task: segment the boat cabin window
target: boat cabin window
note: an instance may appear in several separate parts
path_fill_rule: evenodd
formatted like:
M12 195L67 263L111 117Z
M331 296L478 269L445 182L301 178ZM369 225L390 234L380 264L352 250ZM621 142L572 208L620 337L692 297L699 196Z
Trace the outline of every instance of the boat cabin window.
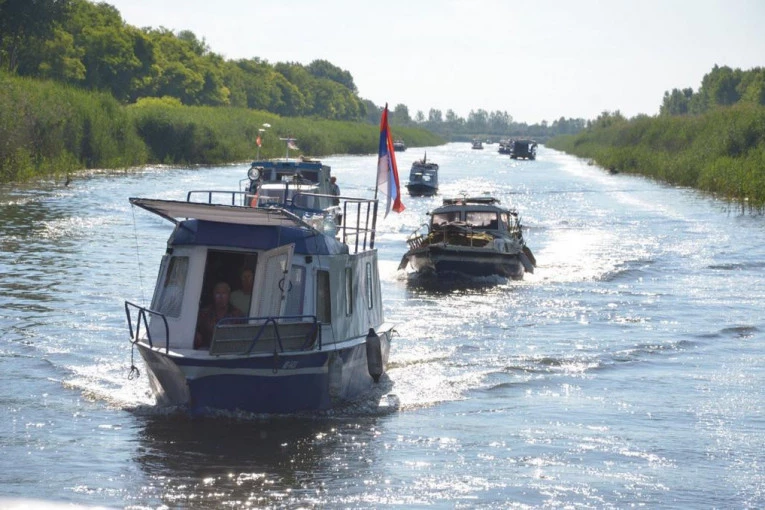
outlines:
M466 211L466 223L473 228L492 229L498 229L498 213L491 211Z
M303 315L304 305L305 281L305 267L301 266L293 265L290 272L290 280L289 291L287 295L285 315Z
M345 305L346 309L345 311L347 316L352 315L353 311L353 289L352 268L345 268Z
M373 302L374 295L372 283L372 266L370 262L366 262L365 280L365 284L367 304L368 309L372 309L374 305L374 300Z
M460 221L460 211L451 211L453 212L448 212L433 214L431 220L431 225L436 226L442 225L456 221Z
M318 321L325 324L331 323L331 304L330 283L329 272L324 270L318 270L317 273L316 286L316 316Z
M163 284L158 294L158 298L155 304L155 309L159 312L171 317L179 317L181 312L183 298L189 262L189 258L185 257L171 256L165 267L165 274L163 280Z

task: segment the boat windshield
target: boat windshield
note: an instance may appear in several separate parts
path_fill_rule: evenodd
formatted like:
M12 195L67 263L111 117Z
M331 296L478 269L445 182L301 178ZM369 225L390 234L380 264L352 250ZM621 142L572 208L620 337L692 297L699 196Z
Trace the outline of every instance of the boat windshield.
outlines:
M279 184L264 184L259 187L259 205L274 204L280 204L292 201L295 206L313 209L321 209L320 205L317 197L302 195L305 193L318 193L318 186L314 185L292 185L277 183Z
M498 229L498 216L496 212L480 211L467 211L465 220L468 226L475 228L492 229Z
M452 212L437 213L433 214L431 220L431 225L435 226L444 225L456 221L460 221L460 211L450 211Z

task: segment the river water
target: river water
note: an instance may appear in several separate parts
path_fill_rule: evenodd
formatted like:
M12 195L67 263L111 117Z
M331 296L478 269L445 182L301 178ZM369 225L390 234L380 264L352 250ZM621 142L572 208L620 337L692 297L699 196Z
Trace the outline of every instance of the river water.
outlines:
M441 198L405 198L406 211L379 222L378 241L386 318L397 325L388 374L370 397L349 408L316 416L284 417L223 416L196 420L154 407L142 362L135 353L140 376L129 380L131 354L122 300L148 304L171 224L127 203L131 195L183 199L190 189L237 189L247 165L206 168L149 168L136 172L101 172L75 178L68 187L59 182L0 188L0 499L0 507L40 501L118 508L630 508L765 508L765 279L765 219L695 192L624 174L612 175L581 160L541 147L536 161L513 161L490 145L480 152L466 143L427 148L427 157L441 165ZM521 282L498 279L426 281L397 270L408 237L443 196L487 192L518 208L539 267ZM377 156L326 158L346 195L372 197ZM402 184L414 159L423 157L423 148L397 153Z

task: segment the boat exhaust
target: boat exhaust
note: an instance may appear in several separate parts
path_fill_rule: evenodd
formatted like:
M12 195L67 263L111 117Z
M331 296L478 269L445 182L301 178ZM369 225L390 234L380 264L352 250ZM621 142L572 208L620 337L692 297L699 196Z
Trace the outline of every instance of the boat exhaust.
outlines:
M369 374L373 379L375 383L379 382L379 379L383 372L383 367L380 338L375 332L373 328L370 328L366 340L366 350Z

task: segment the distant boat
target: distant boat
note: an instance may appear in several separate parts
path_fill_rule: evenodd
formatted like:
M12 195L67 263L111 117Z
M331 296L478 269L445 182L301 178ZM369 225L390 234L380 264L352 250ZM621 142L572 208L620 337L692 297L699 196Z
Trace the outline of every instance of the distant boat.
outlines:
M536 160L537 143L534 140L520 139L518 140L513 140L511 144L511 150L510 155L512 159L521 159Z
M412 196L430 196L435 195L438 191L438 175L439 165L435 163L427 161L426 153L423 159L413 162L410 172L409 181L406 186L409 194Z
M516 210L500 207L498 199L491 197L464 198L444 199L443 205L429 213L431 217L427 232L415 231L407 240L409 248L402 259L398 269L405 269L410 265L416 272L440 275L446 273L459 273L471 276L484 276L497 275L521 280L526 272L533 273L536 261L531 251L526 245L522 235L522 227Z
M406 151L407 147L405 143L402 139L398 139L393 142L393 145L394 151L401 152Z
M472 143L472 149L476 149L480 150L484 148L483 145L483 143L479 140L473 140Z

